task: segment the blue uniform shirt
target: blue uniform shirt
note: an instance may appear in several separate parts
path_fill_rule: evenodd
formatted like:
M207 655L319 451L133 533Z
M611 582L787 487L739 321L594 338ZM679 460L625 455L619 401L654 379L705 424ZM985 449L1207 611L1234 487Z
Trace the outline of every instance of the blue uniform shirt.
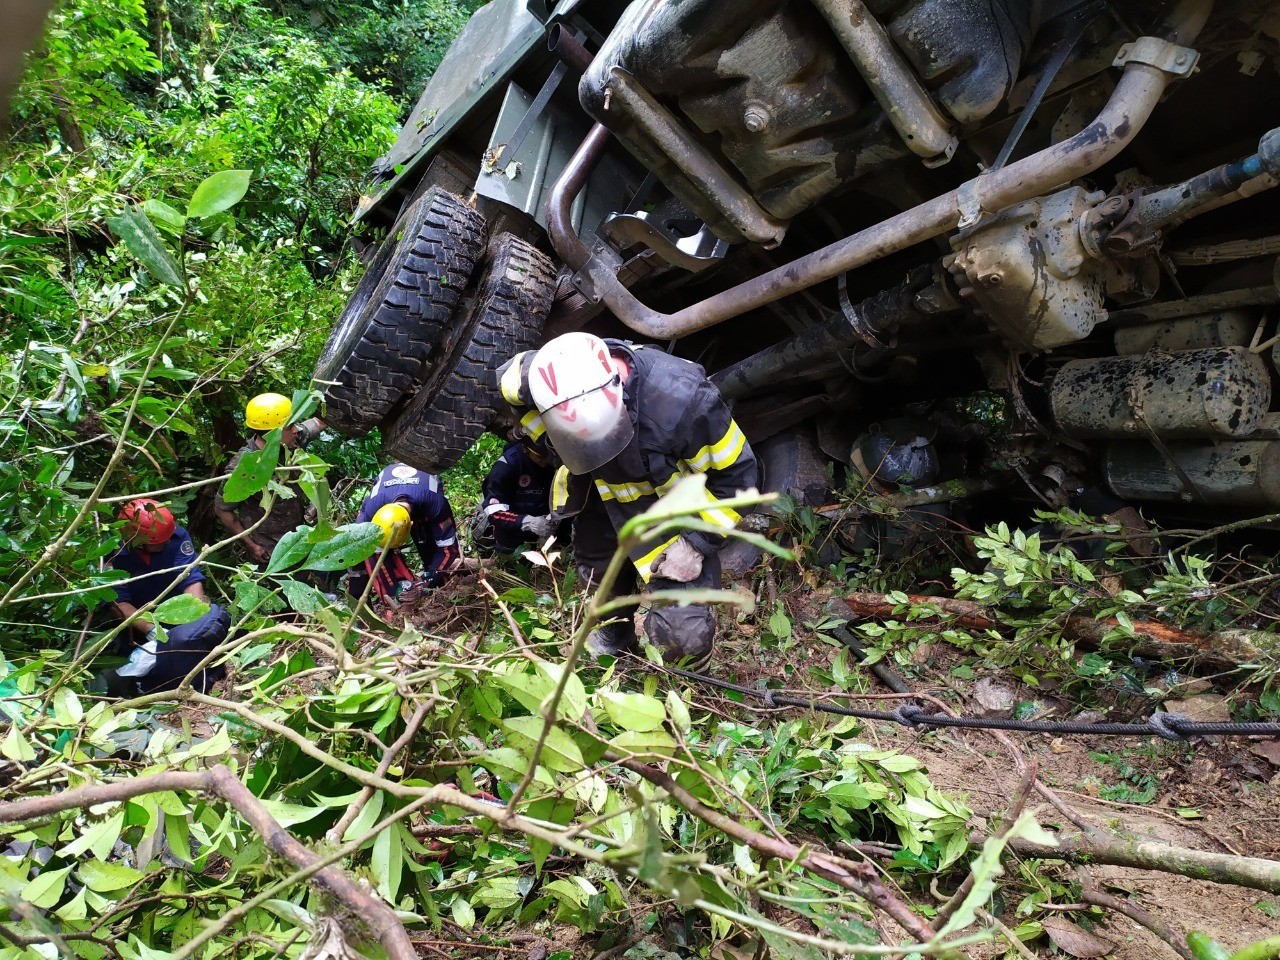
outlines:
M142 607L159 597L167 589L177 576L195 557L195 549L188 531L179 525L173 535L159 552L148 553L126 545L110 560L110 567L127 573L129 578L144 577L136 582L115 585L113 588L119 601ZM168 595L176 595L192 584L202 582L205 578L198 564L188 572Z
M428 579L441 573L460 555L453 514L438 477L401 463L393 463L381 471L370 494L359 511L356 522L369 522L380 507L401 500L406 501L412 523L411 534L425 567Z

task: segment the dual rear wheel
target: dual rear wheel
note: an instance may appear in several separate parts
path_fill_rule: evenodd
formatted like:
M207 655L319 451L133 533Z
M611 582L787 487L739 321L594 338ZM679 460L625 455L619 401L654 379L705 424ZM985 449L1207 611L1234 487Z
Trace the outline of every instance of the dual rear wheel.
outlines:
M325 394L327 422L349 436L362 436L379 426L385 454L435 474L454 464L499 416L504 404L497 388L496 370L508 357L539 344L555 293L556 273L550 258L525 241L503 232L486 244L484 219L460 198L434 185L408 208L375 254L334 329L315 368L314 383Z

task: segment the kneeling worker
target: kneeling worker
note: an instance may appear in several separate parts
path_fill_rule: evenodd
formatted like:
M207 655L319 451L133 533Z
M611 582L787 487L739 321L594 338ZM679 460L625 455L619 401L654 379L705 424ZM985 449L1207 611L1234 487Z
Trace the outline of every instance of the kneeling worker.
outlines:
M637 346L576 331L556 338L538 350L517 355L498 372L502 396L515 407L535 408L521 419L526 430L535 437L543 430L571 476L563 509L554 493L552 507L566 515L575 512L574 555L584 581L599 582L617 546L617 532L631 518L643 512L687 474L705 474L707 502L700 518L727 529L736 526L740 516L718 502L758 485L758 468L754 454L724 401L699 364L673 357L654 346ZM690 530L656 545L644 544L631 554L632 566L652 591L722 586L719 552L725 537ZM703 663L710 658L716 628L714 611L707 606L654 605L645 619L645 635L672 660L686 656ZM594 654L617 655L637 648L632 618L624 614L621 620L594 631L587 643ZM630 593L630 583L618 582L615 593Z
M398 550L412 538L425 567L421 582L428 586L438 586L444 582L451 567L460 556L455 520L439 478L402 463L392 463L381 472L358 514L356 522L373 522L383 529L383 545L389 549L374 587L383 602L392 601L407 586L412 584L413 577ZM359 596L377 564L376 555L350 571L350 593Z
M508 446L490 470L483 484L481 508L491 527L493 547L503 553L515 553L523 547L541 544L559 527L560 518L551 514L549 500L555 469L545 438L536 440L526 436Z
M124 620L165 594L175 596L182 592L204 601L203 574L198 564L186 570L196 555L189 533L177 524L171 511L153 499L140 498L130 501L122 510L124 544L109 563L114 569L127 573L130 581L115 585L115 612ZM123 637L122 651L131 654L126 664L104 675L109 694L133 695L174 689L188 673L225 639L230 628L229 612L213 603L208 611L194 622L168 627L164 639L153 620L144 615L132 620ZM222 674L222 667L204 669L195 680L194 687L204 693Z

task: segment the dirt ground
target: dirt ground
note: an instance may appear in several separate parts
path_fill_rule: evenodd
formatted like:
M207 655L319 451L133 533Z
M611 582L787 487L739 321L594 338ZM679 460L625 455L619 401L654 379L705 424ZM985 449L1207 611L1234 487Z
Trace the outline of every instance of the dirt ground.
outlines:
M1253 739L1210 738L1191 743L1081 736L1061 737L1010 732L1007 736L1036 764L1039 779L1081 816L1096 826L1195 850L1280 860L1280 744ZM1280 895L1152 871L1092 865L1088 871L1099 887L1140 907L1178 935L1201 929L1232 950L1280 932ZM979 828L988 817L1003 815L1019 781L1009 750L988 732L952 729L921 732L891 724L869 724L861 736L877 745L902 749L924 762L933 784L967 800ZM802 688L811 667L828 668L840 649L800 634L796 645L781 655L763 649L748 629L729 630L719 652L717 674L748 685L766 677ZM963 658L949 646L935 645L920 653L908 679L913 691L937 697L959 712L982 715L972 693L979 678L960 681L948 673ZM1168 945L1129 918L1111 912L1092 932L1113 946L1107 956L1123 960L1176 957ZM1013 676L987 675L1021 700L1040 700L1051 718L1067 719L1074 706L1021 686ZM819 620L826 597L818 591L782 597L795 623ZM1142 804L1103 799L1101 791L1139 782L1155 795ZM1077 832L1061 813L1033 794L1030 806L1044 826ZM1074 879L1071 866L1043 865L1063 880ZM1008 946L997 940L992 949L973 954L999 955ZM860 704L868 709L892 709L893 701ZM1004 916L1009 926L1017 926L1025 917ZM877 681L873 692L889 692Z

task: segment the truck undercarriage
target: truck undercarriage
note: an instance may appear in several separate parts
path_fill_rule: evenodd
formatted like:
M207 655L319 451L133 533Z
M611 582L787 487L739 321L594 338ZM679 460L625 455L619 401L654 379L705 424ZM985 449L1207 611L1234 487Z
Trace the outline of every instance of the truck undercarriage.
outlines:
M1194 516L1269 513L1280 507L1280 414L1276 407L1280 155L1280 11L1262 0L1181 0L1168 4L989 0L651 0L548 3L496 0L478 12L447 56L375 177L356 218L385 234L315 373L336 427L357 435L381 427L386 453L432 471L448 467L468 443L503 420L492 373L510 354L573 328L656 343L706 366L766 464L766 486L796 490L827 460L892 487L977 478L986 490L1001 476L1057 506L1087 487ZM880 436L925 450L936 471L890 475L868 459L867 436ZM994 418L964 415L995 406ZM491 276L500 257L506 284Z

